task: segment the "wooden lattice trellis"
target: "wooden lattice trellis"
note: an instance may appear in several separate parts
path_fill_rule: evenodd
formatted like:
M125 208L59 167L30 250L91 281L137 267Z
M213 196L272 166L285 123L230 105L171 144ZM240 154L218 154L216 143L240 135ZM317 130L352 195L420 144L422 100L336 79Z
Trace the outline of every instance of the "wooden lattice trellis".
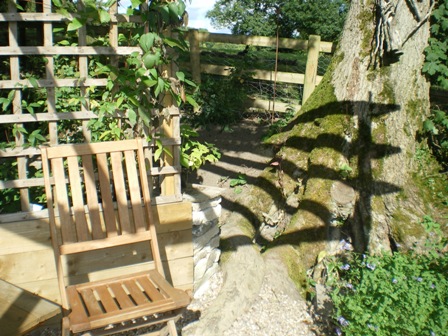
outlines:
M0 39L0 55L1 61L9 63L9 73L0 74L0 91L3 97L13 90L14 98L10 112L0 111L0 123L4 128L11 127L19 128L30 123L48 123L48 132L47 137L49 146L57 144L60 125L64 120L80 120L84 142L91 142L91 136L87 123L98 116L91 111L88 99L79 104L75 111L62 113L58 108L56 91L63 88L78 88L82 97L92 87L100 88L106 86L107 78L94 78L89 75L89 62L94 57L108 57L110 64L117 66L121 58L136 52L141 52L139 47L119 46L119 23L126 23L140 24L140 17L118 14L117 3L108 10L112 21L101 28L108 30L107 46L95 46L89 45L85 26L78 30L78 42L76 46L62 46L56 44L54 28L69 20L65 16L55 13L51 0L34 1L37 5L34 12L19 12L16 5L21 0L8 0L7 12L0 13L0 29L7 34L7 39ZM174 154L156 162L152 158L153 143L149 143L148 150L149 173L152 175L154 199L157 203L181 201L180 178L180 140L179 111L168 98L164 103L171 116L168 120L162 121L157 130L147 130L153 134L163 134L160 142ZM8 180L0 180L0 190L15 188L20 190L21 211L30 211L30 203L29 188L44 186L42 178L30 176L29 169L31 163L39 162L40 149L33 147L26 147L26 135L16 131L13 141L14 146L0 150L0 161L12 160L17 171L16 178ZM29 113L23 103L23 91L35 89L46 90L45 108L41 112ZM23 73L23 66L30 56L40 56L45 58L45 75L30 82ZM78 72L74 77L57 76L54 59L59 55L66 55L76 59ZM20 33L35 28L43 40L24 41ZM126 118L126 113L122 111L115 111L115 118ZM77 0L78 9L82 9L83 1ZM167 68L169 74L176 69ZM5 142L6 138L0 136L0 141Z

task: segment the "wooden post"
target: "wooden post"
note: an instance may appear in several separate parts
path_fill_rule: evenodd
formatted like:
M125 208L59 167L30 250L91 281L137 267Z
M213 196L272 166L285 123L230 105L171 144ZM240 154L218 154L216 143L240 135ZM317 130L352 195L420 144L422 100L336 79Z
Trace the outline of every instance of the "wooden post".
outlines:
M316 85L316 82L318 63L320 47L320 40L321 42L320 36L314 35L310 35L308 42L308 50L306 68L305 75L305 79L303 91L302 104L303 105L309 97L313 91Z
M181 193L181 183L179 174L168 174L163 176L163 181L161 181L161 192L162 196L174 196ZM173 138L180 137L180 121L178 113L170 113L169 119L165 117L162 121L161 126L161 130L165 138ZM178 165L180 156L179 153L180 149L178 145L164 146L172 155L163 154L163 166L168 167L172 167ZM178 69L176 64L173 62L167 65L161 67L163 79L168 80L176 75L175 74ZM166 108L170 110L174 108L178 110L178 108L170 93L167 92L163 98L162 104ZM168 31L165 36L171 36L173 32Z
M56 114L56 105L55 86L50 87L46 88L47 94L47 103L48 113L52 114ZM44 22L43 26L44 32L44 46L53 47L53 26L51 22ZM54 56L46 56L47 61L46 64L46 79L51 80L55 80L54 67ZM57 122L49 122L49 136L50 144L54 145L58 143ZM43 5L43 13L51 13L52 9L52 5L51 0L44 0Z
M10 75L12 81L20 81L20 62L18 56L10 56ZM19 47L18 38L18 22L9 22L9 47ZM20 89L14 89L15 93L12 105L13 114L19 115L23 114L22 107L22 93ZM22 156L17 158L18 179L27 179L27 158ZM22 211L29 211L30 205L29 193L27 188L20 188L20 198ZM22 147L25 142L24 135L19 132L18 131L15 137L15 142L17 147ZM14 1L10 0L8 4L8 9L10 13L16 13L17 9ZM19 123L18 122L17 127L23 127L23 124Z
M78 56L79 69L79 73L81 83L88 78L88 56ZM78 29L78 43L79 47L87 45L87 30L85 25ZM89 110L89 104L86 95L86 87L82 83L80 89L80 95L85 98L86 98L85 102L81 103L81 111L85 112ZM89 120L83 120L82 125L82 129L84 137L87 142L91 142L91 134L88 128ZM77 7L79 11L83 11L84 7L83 1L78 1Z
M194 82L199 85L201 82L201 69L200 50L199 33L197 29L192 29L189 34L190 50L190 61L191 65L192 77Z

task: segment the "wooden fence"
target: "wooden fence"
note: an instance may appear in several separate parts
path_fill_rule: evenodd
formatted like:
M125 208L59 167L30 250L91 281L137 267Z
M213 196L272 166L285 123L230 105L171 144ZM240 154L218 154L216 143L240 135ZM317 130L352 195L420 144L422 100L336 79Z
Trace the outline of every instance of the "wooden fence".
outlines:
M88 98L73 107L73 112L58 111L58 91L77 89L82 97L94 87L100 89L108 83L106 78L94 77L89 74L89 64L96 56L109 60L111 64L118 64L121 57L141 51L139 47L118 46L119 22L139 24L140 18L118 14L116 4L110 8L111 23L101 26L109 32L105 39L109 45L99 46L89 45L85 26L78 30L78 45L63 46L56 43L55 31L66 24L67 18L52 10L52 0L38 0L35 12L18 12L16 4L19 0L8 0L8 10L0 15L0 61L8 64L9 73L1 73L0 87L1 97L13 94L13 102L9 111L0 112L0 125L6 130L25 128L49 133L40 134L49 140L49 146L60 143L60 134L72 131L63 128L66 121L79 120L84 143L91 140L88 122L99 117L92 111ZM48 300L60 303L49 230L47 209L34 210L29 190L43 186L43 179L33 173L40 170L40 149L29 145L31 132L14 132L13 147L0 149L0 164L8 164L12 178L0 180L0 191L20 190L21 211L14 213L0 213L0 281L6 281ZM159 141L174 154L156 162L153 158L154 143L147 143L146 154L151 165L148 171L152 181L153 205L161 248L163 261L166 273L175 286L191 290L193 283L192 212L190 203L183 202L180 183L180 141L179 109L168 100L164 102L171 117L147 132L164 134ZM67 277L75 279L98 276L92 273L91 265L102 263L106 251L100 251L90 260L67 260L68 270ZM112 252L117 258L115 273L123 273L128 261L137 261L140 268L144 268L150 259L140 245L131 252L116 247ZM32 90L44 90L45 108L33 113L27 108L31 102L26 102L26 93ZM31 57L44 60L44 74L35 80L27 77L24 69ZM54 60L61 55L67 55L76 65L77 72L71 77L61 71L58 75ZM39 30L40 39L23 38L23 33L33 29ZM114 118L125 121L127 116L125 111L116 111ZM170 66L165 69L169 74L177 70ZM2 309L11 312L16 308L12 306ZM76 3L82 5L81 0Z
M201 58L202 45L207 42L233 44L260 47L267 47L274 48L278 45L279 50L301 50L307 52L306 69L304 73L258 70L260 69L247 69L246 71L252 75L253 79L271 82L279 82L303 85L303 89L302 104L306 101L313 91L315 87L321 80L323 76L318 76L318 64L321 53L332 54L334 46L333 43L321 41L319 36L311 35L308 40L303 40L288 38L281 38L277 41L275 37L249 36L241 36L203 32L196 30L190 30L187 35L190 45L190 62L189 67L195 82L201 83L201 73L226 76L230 74L232 67L220 65L206 64ZM270 101L262 99L249 99L247 107L269 110L272 105ZM287 108L287 104L277 102L275 105L277 111L284 112ZM300 109L300 105L295 107Z

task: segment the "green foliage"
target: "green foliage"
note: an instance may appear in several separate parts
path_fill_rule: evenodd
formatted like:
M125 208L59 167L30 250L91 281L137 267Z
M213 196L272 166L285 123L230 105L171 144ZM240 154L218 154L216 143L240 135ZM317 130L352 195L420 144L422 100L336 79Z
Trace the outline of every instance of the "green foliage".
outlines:
M217 0L212 10L207 13L207 17L211 18L212 24L218 28L230 28L233 34L271 36L276 36L277 32L277 24L279 29L279 33L281 37L289 37L298 36L305 39L312 34L321 35L323 41L334 41L341 32L347 11L349 2L344 0L327 0L305 1L285 0L281 1L267 0L262 1L248 0L239 1Z
M234 192L237 194L239 194L243 191L242 190L241 186L243 186L247 184L247 178L244 174L240 174L235 178L231 179L229 184L231 188L234 188Z
M281 113L277 119L273 122L271 122L266 133L263 137L264 141L269 139L272 136L281 132L289 123L293 118L295 114L295 111L293 107L288 107L285 113Z
M212 144L205 142L203 143L199 141L194 139L200 135L195 131L188 125L181 125L181 135L182 139L181 154L181 165L185 168L191 170L196 170L204 164L208 162L212 163L216 162L221 158L221 154L217 148Z
M423 67L423 72L427 74L432 84L448 90L448 0L440 0L436 8L433 12L431 18L431 36L428 41L429 45L425 50L425 57L426 55L425 63Z
M251 74L245 71L245 65L232 69L230 75L224 78L221 76L204 76L204 79L199 88L195 93L194 98L200 107L198 112L190 112L188 118L193 125L205 125L212 124L221 125L225 127L241 120L243 116L245 102L248 94L247 89L244 84L247 80L251 78Z
M433 109L430 116L423 124L423 130L428 138L428 144L431 149L433 155L445 169L448 168L448 117L447 112L437 109Z
M328 258L326 263L332 266L327 268L328 278L327 285L331 287L331 296L334 306L333 316L337 335L370 335L374 336L391 335L445 335L448 328L448 255L441 251L446 248L447 240L443 235L440 225L426 215L422 223L426 230L428 237L424 246L416 247L414 251L379 255L361 255L347 251L338 258Z

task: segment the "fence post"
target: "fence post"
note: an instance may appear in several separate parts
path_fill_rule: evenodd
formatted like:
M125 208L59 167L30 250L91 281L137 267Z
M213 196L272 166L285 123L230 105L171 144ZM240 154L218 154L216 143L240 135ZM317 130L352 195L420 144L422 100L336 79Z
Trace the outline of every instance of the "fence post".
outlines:
M302 105L304 104L314 90L316 83L317 72L320 47L320 43L321 39L320 36L314 35L310 35L308 42L308 48L307 59L304 84L302 101Z
M169 117L162 118L161 125L160 125L163 136L167 138L180 138L180 120L179 109L175 101L171 95L168 93L163 97L162 102L163 106L169 110L176 109L177 113L170 113ZM161 192L162 196L175 196L181 193L181 183L180 174L165 174L161 182ZM180 145L170 145L168 146L164 146L172 155L163 154L163 167L177 167L180 163ZM161 66L162 74L165 80L169 80L170 77L175 77L175 74L178 70L177 65L173 62L167 65L165 64ZM166 31L166 36L171 36L174 34L170 31Z
M197 29L191 29L189 34L190 50L190 61L191 65L192 77L194 82L199 85L201 82L201 69L200 50L199 33Z

